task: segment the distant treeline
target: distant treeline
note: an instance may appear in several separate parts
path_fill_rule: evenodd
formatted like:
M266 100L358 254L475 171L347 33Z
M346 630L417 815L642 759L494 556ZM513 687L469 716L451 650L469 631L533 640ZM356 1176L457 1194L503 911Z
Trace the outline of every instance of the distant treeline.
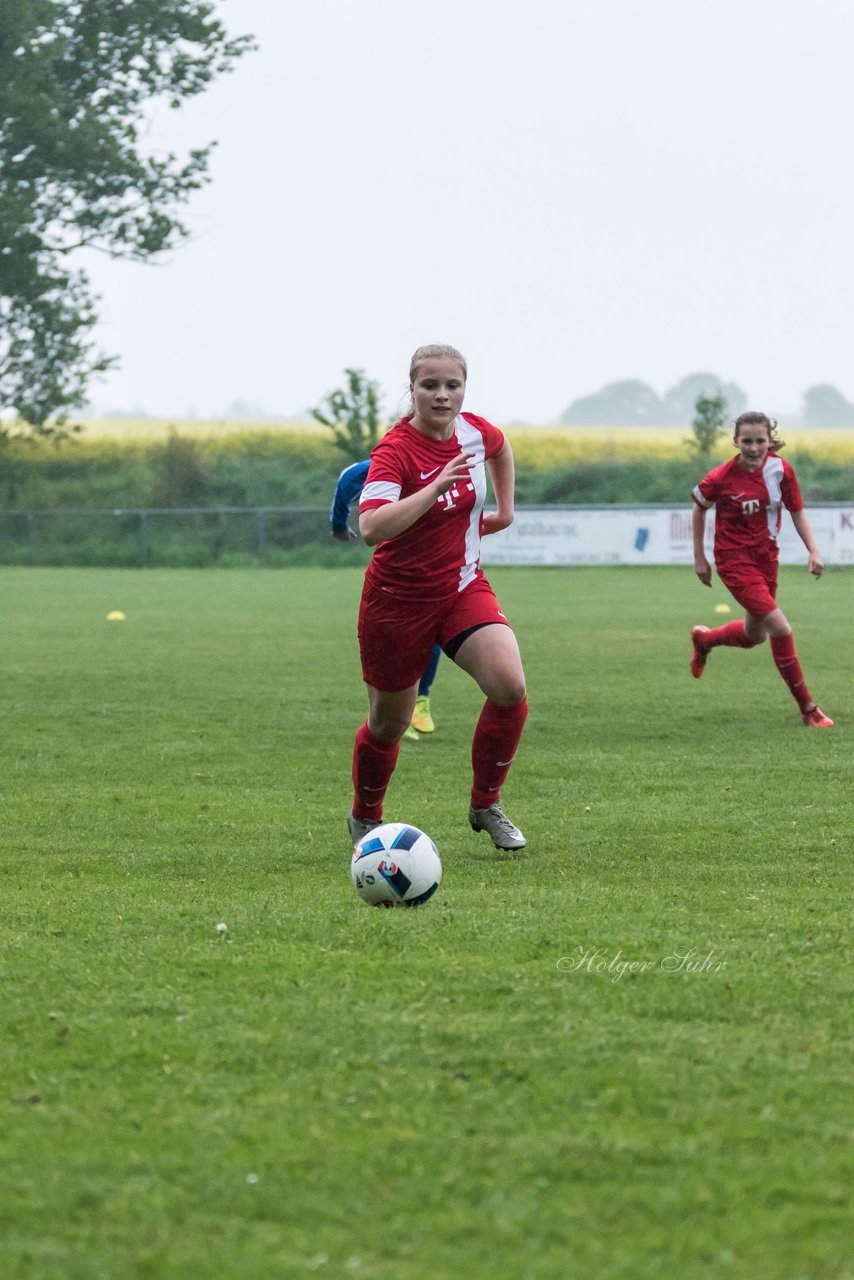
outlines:
M629 379L608 384L595 393L575 400L561 415L563 425L611 425L687 426L691 423L697 398L702 395L722 394L727 402L727 411L733 419L750 406L776 416L774 405L748 405L748 395L737 383L724 381L714 372L698 372L684 377L661 397L651 386L641 380ZM808 388L803 394L801 407L796 415L786 415L787 426L842 428L854 427L854 407L835 386L820 384Z

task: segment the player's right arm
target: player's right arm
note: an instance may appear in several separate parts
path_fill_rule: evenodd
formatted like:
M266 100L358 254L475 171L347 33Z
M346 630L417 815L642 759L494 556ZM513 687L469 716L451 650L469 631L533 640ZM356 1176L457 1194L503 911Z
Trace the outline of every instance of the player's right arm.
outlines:
M694 553L694 569L700 581L705 585L711 587L711 581L712 571L711 566L705 554L705 533L707 510L695 500L692 515L692 533Z
M362 537L368 546L375 546L381 542L389 541L407 530L423 515L427 512L438 498L468 474L474 455L457 454L444 468L431 483L404 498L391 499L360 512L359 526Z

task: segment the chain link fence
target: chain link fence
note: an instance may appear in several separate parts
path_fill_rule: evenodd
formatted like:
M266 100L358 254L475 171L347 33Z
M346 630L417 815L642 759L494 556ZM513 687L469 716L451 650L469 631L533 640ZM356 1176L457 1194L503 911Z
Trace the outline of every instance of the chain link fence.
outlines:
M294 563L341 563L341 545L331 538L327 508L318 506L257 507L97 509L20 511L0 512L0 563L48 566L176 567L181 566L278 566Z
M371 552L360 540L343 545L331 537L327 507L316 506L211 507L0 511L0 564L47 566L165 567L224 567L368 564ZM693 559L690 507L686 505L618 504L603 506L524 506L516 508L516 520L511 528L486 540L483 564L687 564ZM828 564L854 564L854 505L814 502L809 508L811 525ZM780 538L781 563L803 563L803 547L787 517ZM706 529L710 544L712 519Z

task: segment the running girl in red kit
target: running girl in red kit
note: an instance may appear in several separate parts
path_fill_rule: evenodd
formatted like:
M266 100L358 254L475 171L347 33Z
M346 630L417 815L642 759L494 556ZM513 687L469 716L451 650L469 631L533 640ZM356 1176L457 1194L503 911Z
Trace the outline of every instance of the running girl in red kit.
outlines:
M759 412L746 412L735 421L734 441L739 455L711 472L694 488L693 535L696 574L704 585L711 586L711 568L703 550L707 509L716 506L714 557L719 577L746 612L746 618L714 629L696 625L692 630L691 675L701 678L711 649L720 645L749 649L769 638L775 664L799 705L804 725L820 729L834 725L811 698L796 654L791 627L776 602L778 562L777 537L781 522L781 506L785 506L808 553L808 570L818 579L825 569L807 518L795 474L790 465L776 455L783 443L776 437L776 421Z
M435 643L478 683L486 698L472 741L473 784L468 819L474 831L487 831L497 849L523 848L526 838L502 810L498 798L519 742L527 713L525 680L517 640L479 566L481 535L499 531L512 523L514 512L514 468L511 448L501 431L479 416L462 412L467 376L466 361L454 347L434 345L418 348L410 364L411 410L374 448L359 507L359 527L366 544L377 547L365 577L358 627L363 673L369 700L369 717L356 734L353 762L354 802L348 825L354 844L382 820L384 796L397 760L398 744L412 718L420 678ZM498 511L483 514L488 470Z

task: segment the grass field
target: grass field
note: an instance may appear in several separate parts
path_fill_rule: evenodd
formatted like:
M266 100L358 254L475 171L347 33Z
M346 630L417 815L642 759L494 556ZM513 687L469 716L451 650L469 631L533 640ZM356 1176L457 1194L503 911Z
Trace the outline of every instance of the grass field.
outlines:
M366 1280L851 1280L851 814L851 574L782 570L781 595L812 690L838 727L807 732L767 652L716 651L702 682L689 678L687 630L726 596L701 589L688 569L495 570L490 575L521 639L532 713L505 800L530 842L523 855L501 856L466 826L469 739L480 698L469 680L443 660L433 696L437 733L403 748L385 813L428 829L443 855L445 878L434 900L417 912L371 911L351 889L346 831L352 733L365 714L353 631L360 581L357 570L143 571L0 569L3 627L2 837L0 1274L20 1280L362 1277Z

